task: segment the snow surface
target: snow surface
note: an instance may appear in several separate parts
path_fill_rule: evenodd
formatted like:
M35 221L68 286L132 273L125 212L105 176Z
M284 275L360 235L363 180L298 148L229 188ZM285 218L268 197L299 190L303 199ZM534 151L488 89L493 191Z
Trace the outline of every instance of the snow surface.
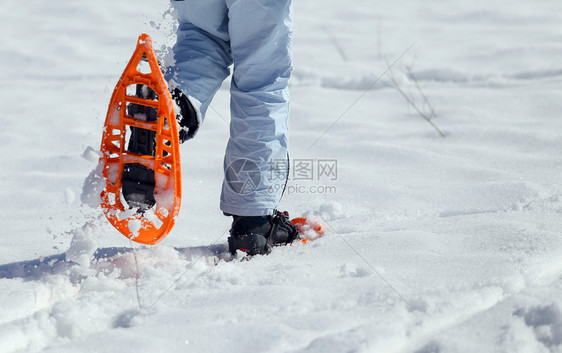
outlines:
M281 207L294 215L315 214L329 222L326 236L309 244L275 249L273 254L243 262L224 253L229 222L218 209L223 153L228 134L228 82L218 93L198 137L182 146L183 186L182 210L172 233L157 247L141 247L114 231L98 210L81 204L95 202L95 196L81 198L83 183L94 167L110 94L133 50L140 32L150 32L163 60L174 40L174 19L166 1L86 1L4 0L0 12L1 155L0 186L2 237L0 248L0 353L9 352L453 352L562 352L562 4L559 0L391 1L295 0L295 71L292 83L292 158L303 160L337 160L337 180L292 180ZM447 136L443 138L389 85L391 75L425 112L429 111L416 88L416 81L435 108L434 122ZM305 193L322 186L333 193ZM375 80L401 56L380 82Z

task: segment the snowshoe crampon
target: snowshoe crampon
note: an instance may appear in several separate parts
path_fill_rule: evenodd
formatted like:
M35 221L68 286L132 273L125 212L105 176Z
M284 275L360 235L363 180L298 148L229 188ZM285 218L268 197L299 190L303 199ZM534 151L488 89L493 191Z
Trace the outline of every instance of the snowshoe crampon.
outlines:
M170 231L179 212L181 197L181 173L178 134L173 102L166 82L162 74L152 46L151 38L146 34L141 34L138 40L136 49L115 88L110 102L103 132L101 147L103 168L103 176L107 184L101 194L101 206L109 222L125 236L141 244L154 244L162 240Z

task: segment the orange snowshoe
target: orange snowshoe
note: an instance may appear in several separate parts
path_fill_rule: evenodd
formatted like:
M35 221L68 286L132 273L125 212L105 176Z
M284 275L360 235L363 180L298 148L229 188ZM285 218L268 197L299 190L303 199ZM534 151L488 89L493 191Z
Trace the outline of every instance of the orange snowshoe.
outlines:
M317 239L323 236L325 232L325 224L319 219L315 217L298 217L291 220L292 224L298 227L300 241L304 244Z
M123 234L132 240L144 244L155 244L162 240L171 230L179 213L181 198L181 172L179 148L178 131L173 101L166 82L162 74L152 46L151 38L146 34L141 34L138 40L136 49L114 90L106 117L101 146L103 169L103 176L107 184L101 194L101 206L109 222Z

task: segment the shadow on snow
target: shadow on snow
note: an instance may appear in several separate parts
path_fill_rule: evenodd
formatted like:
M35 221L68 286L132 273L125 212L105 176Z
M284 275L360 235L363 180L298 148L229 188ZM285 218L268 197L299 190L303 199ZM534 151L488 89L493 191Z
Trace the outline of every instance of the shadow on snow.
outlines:
M66 253L60 254L24 261L0 265L0 279L13 279L20 278L27 281L38 280L46 276L64 273L78 264L67 259ZM195 258L216 256L220 258L224 257L228 250L226 244L219 244L215 245L184 248L174 248L179 254L187 258ZM124 247L111 247L109 248L98 248L94 254L92 261L109 260L117 256L133 252L135 249Z

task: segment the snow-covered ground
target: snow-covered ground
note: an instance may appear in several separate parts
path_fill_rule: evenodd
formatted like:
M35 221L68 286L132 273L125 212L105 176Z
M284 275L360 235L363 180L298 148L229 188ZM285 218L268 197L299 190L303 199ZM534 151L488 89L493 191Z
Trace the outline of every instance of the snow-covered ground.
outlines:
M4 0L0 12L1 48L0 183L0 352L433 352L562 352L562 3L558 0L523 1L374 1L299 0L295 1L295 70L292 82L292 158L300 162L314 161L314 180L292 179L281 207L294 215L317 214L328 223L327 236L313 243L275 249L272 254L243 263L224 254L229 221L218 209L223 154L228 134L228 83L219 91L198 137L182 146L183 188L182 210L174 231L158 246L142 247L129 241L109 225L97 210L81 205L80 196L85 177L96 164L81 155L90 146L98 148L110 93L134 48L138 33L150 33L162 56L173 43L174 21L166 1L86 1ZM426 114L430 112L415 84L435 107L434 123L447 135L441 138L392 85L392 77ZM332 166L337 160L337 175L323 175L318 181L319 162Z

